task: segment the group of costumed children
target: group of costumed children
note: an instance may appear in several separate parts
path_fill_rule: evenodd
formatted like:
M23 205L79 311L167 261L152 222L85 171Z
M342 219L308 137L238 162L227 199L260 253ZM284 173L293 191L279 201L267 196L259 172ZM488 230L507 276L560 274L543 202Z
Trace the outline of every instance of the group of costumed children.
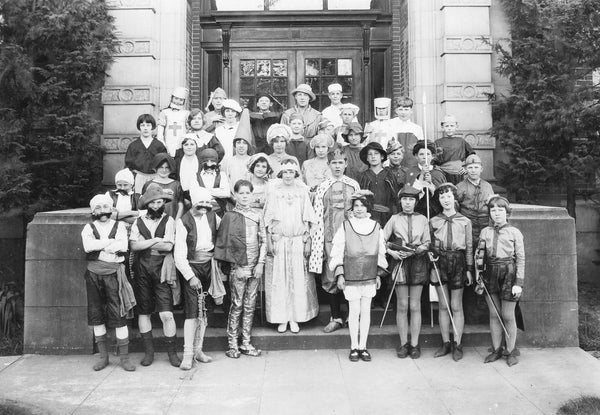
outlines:
M477 292L486 292L493 348L485 363L506 357L509 367L517 363L515 307L520 299L524 281L524 250L522 233L506 222L512 210L507 199L493 193L490 184L481 178L482 162L464 140L456 135L456 118L447 115L442 122L444 137L434 143L424 141L419 127L409 121L413 102L406 97L395 101L397 118L389 120L390 99L375 99L375 119L364 131L355 118L359 108L350 104L338 105L342 129L320 121L318 135L305 140L302 118L292 113L286 124L273 123L268 127L265 140L272 154L252 154L253 139L239 133L244 110L220 89L211 94L212 112L185 111L185 89L176 88L169 107L161 111L158 125L150 114L142 114L136 122L141 137L130 144L125 157L125 169L115 174L116 189L94 196L90 202L93 221L85 226L81 235L88 262L85 275L88 303L88 324L92 327L99 355L93 370L101 370L109 364L107 327L114 328L121 365L127 371L136 370L128 354L129 337L127 321L136 311L139 331L144 348L143 367L154 363L154 350L151 315L158 311L170 364L188 371L195 362L209 362L213 359L202 351L208 305L229 305L227 328L227 357L260 356L261 351L250 342L257 299L264 288L266 318L281 332L299 333L299 324L315 318L319 312L315 275L326 294L332 316L324 331L330 333L348 325L351 340L349 360L372 360L367 348L372 300L387 307L393 291L396 295L396 322L400 339L397 357L420 358L421 293L431 283L439 296L439 322L443 345L434 354L435 358L451 354L456 362L463 357L462 335L464 327L463 290L476 282ZM183 359L177 354L174 304L182 304L185 315ZM345 321L341 309L348 302L348 315ZM300 86L293 92L308 94ZM333 86L334 97L342 87ZM151 135L158 126L158 139Z

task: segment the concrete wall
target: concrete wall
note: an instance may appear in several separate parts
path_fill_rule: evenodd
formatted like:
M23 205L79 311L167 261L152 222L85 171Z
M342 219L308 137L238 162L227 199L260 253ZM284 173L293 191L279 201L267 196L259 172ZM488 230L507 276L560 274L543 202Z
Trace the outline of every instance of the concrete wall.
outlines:
M86 266L84 253L81 245L80 232L89 219L88 209L38 213L28 227L25 274L25 324L24 353L88 353L92 351L92 335L87 323L86 291L83 276ZM522 307L527 332L520 335L519 343L545 347L578 345L577 264L574 222L563 208L519 205L515 207L511 221L524 233L527 260L525 285Z

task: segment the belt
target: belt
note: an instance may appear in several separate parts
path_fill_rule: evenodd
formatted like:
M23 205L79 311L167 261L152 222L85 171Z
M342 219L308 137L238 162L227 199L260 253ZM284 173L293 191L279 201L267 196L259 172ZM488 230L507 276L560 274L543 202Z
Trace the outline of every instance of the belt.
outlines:
M514 258L510 257L504 258L500 258L490 257L489 259L488 257L488 262L490 265L501 264L508 264L513 263L515 262Z

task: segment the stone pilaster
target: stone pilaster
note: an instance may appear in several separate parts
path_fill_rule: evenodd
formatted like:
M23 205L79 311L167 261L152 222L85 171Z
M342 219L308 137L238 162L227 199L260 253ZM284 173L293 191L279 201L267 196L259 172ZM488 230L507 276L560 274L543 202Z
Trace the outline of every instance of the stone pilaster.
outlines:
M102 97L104 119L102 143L106 150L104 162L103 184L111 186L114 182L114 174L124 167L124 154L129 143L137 136L136 119L140 114L149 113L158 118L159 109L168 105L171 92L175 86L187 86L187 37L186 18L188 5L186 0L161 1L157 0L108 0L108 4L111 14L114 18L119 42L119 46L105 82Z

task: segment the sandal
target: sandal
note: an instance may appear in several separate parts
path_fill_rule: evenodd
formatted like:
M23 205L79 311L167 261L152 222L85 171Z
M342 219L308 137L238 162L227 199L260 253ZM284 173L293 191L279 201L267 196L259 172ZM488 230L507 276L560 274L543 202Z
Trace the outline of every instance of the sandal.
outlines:
M349 356L349 360L352 362L358 362L360 358L360 355L358 350L356 349L351 349Z
M248 346L243 346L239 348L240 353L247 356L256 357L260 356L262 352L260 349L256 349L255 347L251 345L246 345Z
M240 357L240 352L239 350L234 348L231 348L225 352L225 355L230 358L237 359Z

